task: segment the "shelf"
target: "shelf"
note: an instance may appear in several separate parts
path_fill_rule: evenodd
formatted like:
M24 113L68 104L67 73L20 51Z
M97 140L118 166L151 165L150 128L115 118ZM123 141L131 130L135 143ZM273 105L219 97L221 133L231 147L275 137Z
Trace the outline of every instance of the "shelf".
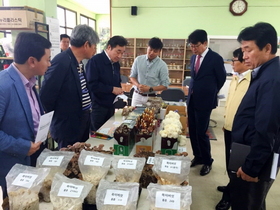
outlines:
M13 60L15 58L11 57L0 57L0 60Z
M167 70L174 71L183 71L183 69L169 69Z
M122 57L122 59L134 59L134 57Z
M164 60L178 60L183 61L185 59L179 58L161 58Z
M162 50L168 50L170 49L175 50L173 49L178 50L184 50L184 48L180 47L163 47Z

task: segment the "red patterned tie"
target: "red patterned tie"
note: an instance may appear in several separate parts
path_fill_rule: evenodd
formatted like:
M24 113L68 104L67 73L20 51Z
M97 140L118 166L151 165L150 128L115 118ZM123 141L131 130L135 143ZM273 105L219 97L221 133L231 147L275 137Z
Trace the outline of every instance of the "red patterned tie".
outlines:
M200 66L200 59L202 56L201 55L197 55L197 60L195 64L195 71L197 74Z

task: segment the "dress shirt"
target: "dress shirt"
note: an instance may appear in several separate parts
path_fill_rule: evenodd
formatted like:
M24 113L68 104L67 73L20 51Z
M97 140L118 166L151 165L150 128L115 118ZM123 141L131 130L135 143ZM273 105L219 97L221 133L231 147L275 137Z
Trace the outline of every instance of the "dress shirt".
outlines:
M224 128L229 131L233 130L232 129L233 121L237 110L244 96L247 91L250 84L251 76L251 70L249 70L241 74L241 77L243 77L239 83L239 75L233 76L230 86L227 99L226 101L225 110L225 121Z
M34 129L34 135L36 136L39 124L41 113L40 115L40 110L37 98L35 94L33 89L35 86L36 82L36 78L34 77L33 77L29 80L20 72L14 64L12 64L14 68L15 68L19 75L25 88L28 98L29 101L32 114Z
M130 77L137 78L138 82L141 84L153 87L161 85L168 87L169 83L169 76L168 69L166 64L163 60L158 57L157 57L151 61L150 62L147 55L139 55L135 60L132 67ZM134 86L134 90L138 88Z
M257 67L252 71L252 77L255 78L257 76L258 72L261 67L261 66Z
M199 67L200 67L202 63L204 58L209 50L208 48L201 54ZM197 55L196 57L195 64L196 64L198 57Z

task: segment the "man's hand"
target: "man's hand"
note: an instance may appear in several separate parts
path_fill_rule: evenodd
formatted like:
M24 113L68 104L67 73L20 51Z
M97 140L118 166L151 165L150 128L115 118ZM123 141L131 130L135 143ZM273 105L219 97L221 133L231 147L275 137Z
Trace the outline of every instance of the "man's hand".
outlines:
M123 93L123 92L122 88L117 87L113 87L113 89L112 93L116 95L124 94Z
M138 88L141 93L148 92L150 88L149 86L140 84L138 87Z
M237 172L237 174L236 172L237 177L241 177L244 181L251 182L257 182L259 181L258 177L254 177L256 178L250 176L243 172L242 168L240 167Z
M39 150L40 146L42 142L36 142L38 143L31 142L31 146L29 151L27 155L27 156L31 156L33 154L38 150Z

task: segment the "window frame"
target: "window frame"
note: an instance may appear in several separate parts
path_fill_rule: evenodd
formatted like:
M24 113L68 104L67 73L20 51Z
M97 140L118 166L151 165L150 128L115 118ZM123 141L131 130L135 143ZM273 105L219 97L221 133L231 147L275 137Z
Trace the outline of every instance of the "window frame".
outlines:
M96 30L96 20L85 15L81 14L80 15L80 24L82 24L81 17L82 19L82 17L87 19L87 24L85 24L91 27L95 30ZM89 24L89 20L93 21L94 23L94 28Z
M77 25L77 12L73 10L69 9L59 5L57 5L57 9L59 8L64 10L64 25L59 25L60 30L60 34L61 33L61 29L64 29L64 32L62 34L66 34L70 36L71 34L72 33L68 34L67 31L71 30L72 32L73 28ZM71 12L75 14L75 25L74 27L70 27L69 24L67 26L67 17L66 12L67 14L66 10L67 11Z

